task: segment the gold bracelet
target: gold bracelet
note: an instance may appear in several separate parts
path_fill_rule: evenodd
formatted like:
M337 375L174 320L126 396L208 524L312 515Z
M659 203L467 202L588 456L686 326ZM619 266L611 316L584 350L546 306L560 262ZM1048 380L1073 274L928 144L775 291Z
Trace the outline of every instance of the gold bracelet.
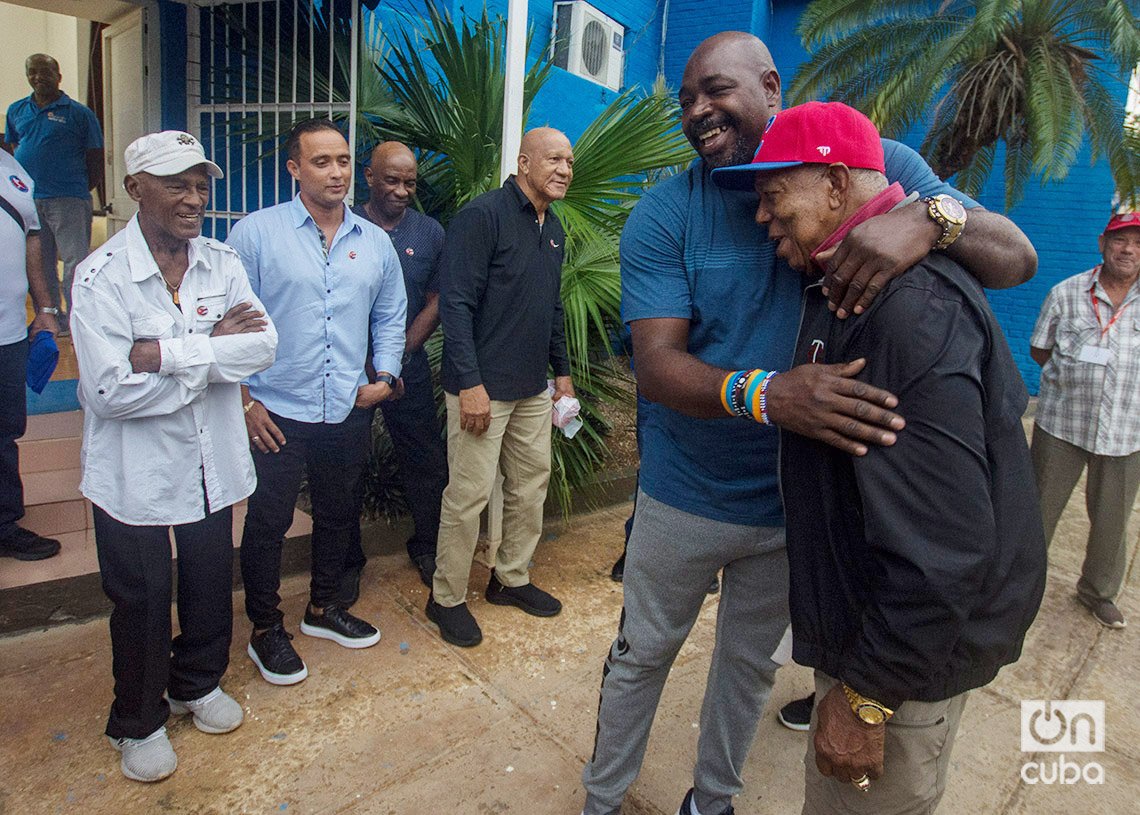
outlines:
M243 408L243 413L248 414L248 413L256 403L256 400L251 400L250 402L245 404Z

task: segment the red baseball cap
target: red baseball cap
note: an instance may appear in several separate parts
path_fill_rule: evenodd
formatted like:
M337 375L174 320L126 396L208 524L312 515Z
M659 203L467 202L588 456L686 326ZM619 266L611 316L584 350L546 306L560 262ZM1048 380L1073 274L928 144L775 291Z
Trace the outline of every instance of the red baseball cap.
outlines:
M1107 234L1112 231L1125 228L1132 227L1140 228L1140 213L1133 212L1115 214L1111 217L1102 234Z
M856 109L839 102L811 102L789 108L771 117L751 164L713 169L712 176L714 182L723 188L745 190L753 189L755 173L786 168L808 163L842 163L851 168L863 168L885 172L884 153L880 134L870 119Z

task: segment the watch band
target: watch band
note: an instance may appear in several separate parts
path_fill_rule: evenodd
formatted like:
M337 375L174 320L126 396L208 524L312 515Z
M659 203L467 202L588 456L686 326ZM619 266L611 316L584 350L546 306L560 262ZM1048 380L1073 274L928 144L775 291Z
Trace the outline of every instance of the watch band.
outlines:
M859 719L865 723L872 725L884 724L894 715L894 711L873 699L866 697L849 687L846 683L842 683L843 690L852 711Z
M379 373L376 378L376 383L384 383L389 385L390 387L394 387L397 381L397 378L391 374L387 373Z
M55 315L58 316L60 312L60 309L55 307L40 307L39 312L45 314Z

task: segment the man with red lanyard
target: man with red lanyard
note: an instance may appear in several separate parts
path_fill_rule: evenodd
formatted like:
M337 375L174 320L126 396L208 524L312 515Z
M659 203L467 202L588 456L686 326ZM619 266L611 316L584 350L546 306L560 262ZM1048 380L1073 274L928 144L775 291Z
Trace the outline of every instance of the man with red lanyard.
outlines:
M1077 596L1099 623L1110 628L1123 628L1127 622L1113 601L1122 587L1127 559L1127 527L1140 481L1140 348L1140 285L1140 212L1113 215L1098 242L1104 263L1058 283L1046 298L1031 339L1031 356L1043 368L1032 442L1032 453L1047 540L1051 540L1055 527L1084 468L1089 467L1086 490L1090 530Z

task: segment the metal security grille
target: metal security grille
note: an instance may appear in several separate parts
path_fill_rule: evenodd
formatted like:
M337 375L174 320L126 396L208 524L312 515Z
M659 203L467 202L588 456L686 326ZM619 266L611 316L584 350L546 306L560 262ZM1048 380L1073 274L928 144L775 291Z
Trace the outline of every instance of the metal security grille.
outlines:
M293 122L315 116L327 116L346 123L351 151L355 154L355 116L359 54L360 8L358 0L239 0L235 2L196 1L187 12L188 48L187 85L188 121L204 145L207 155L224 169L227 178L215 181L203 234L224 238L233 222L249 212L291 198L296 186L285 168L285 157L280 148Z

